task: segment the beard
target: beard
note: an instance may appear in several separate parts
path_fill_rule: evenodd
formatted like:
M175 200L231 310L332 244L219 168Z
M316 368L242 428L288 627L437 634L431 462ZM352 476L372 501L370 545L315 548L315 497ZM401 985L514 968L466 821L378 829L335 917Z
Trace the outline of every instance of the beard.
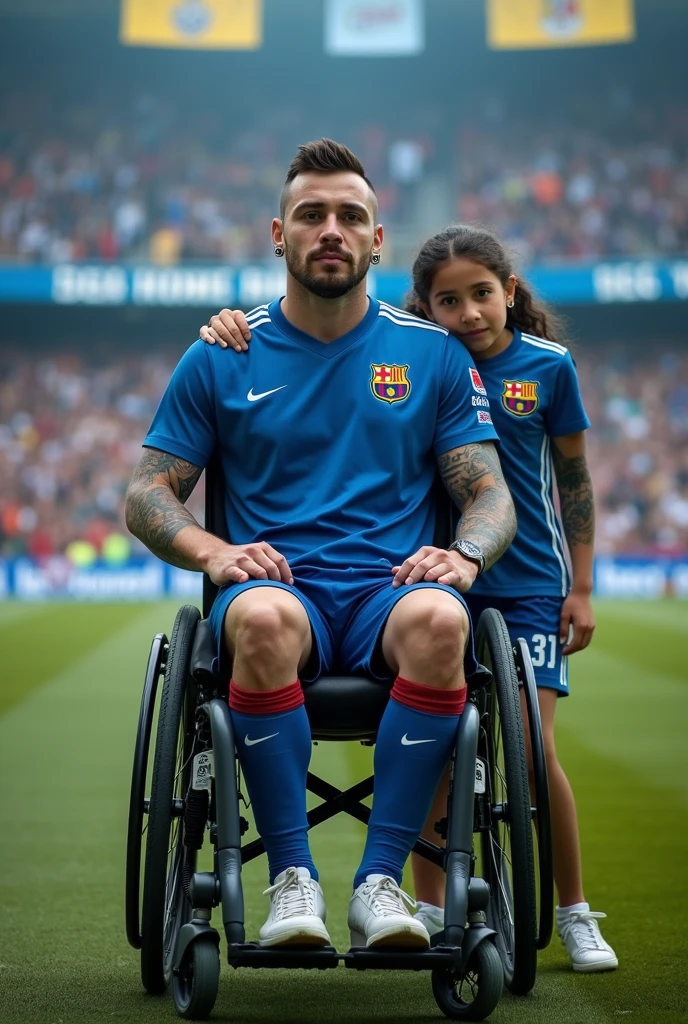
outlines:
M364 254L357 260L344 261L335 268L321 266L293 251L284 243L286 265L289 273L307 290L318 297L332 299L344 296L360 284L366 276L370 265L371 253Z

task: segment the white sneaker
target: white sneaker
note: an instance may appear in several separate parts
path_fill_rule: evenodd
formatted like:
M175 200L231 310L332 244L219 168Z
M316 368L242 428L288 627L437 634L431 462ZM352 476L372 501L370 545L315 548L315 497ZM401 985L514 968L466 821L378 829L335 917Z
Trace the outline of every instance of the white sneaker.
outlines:
M353 893L350 903L348 918L352 946L378 947L382 946L420 948L428 948L430 943L428 932L423 923L412 916L408 908L417 906L415 901L403 891L391 877L372 873Z
M276 877L274 884L264 891L264 895L270 895L270 910L267 920L259 931L260 945L265 947L288 945L311 946L322 946L330 944L330 938L325 925L326 911L322 890L319 884L312 878L308 869L301 867L290 867Z
M597 920L605 918L606 914L598 912L590 912L588 904L581 904L574 910L556 908L556 921L558 933L571 958L574 972L594 972L612 970L618 967L618 960L612 948L602 937Z
M414 920L423 924L431 937L444 929L444 909L422 901L417 902L418 909L414 916Z

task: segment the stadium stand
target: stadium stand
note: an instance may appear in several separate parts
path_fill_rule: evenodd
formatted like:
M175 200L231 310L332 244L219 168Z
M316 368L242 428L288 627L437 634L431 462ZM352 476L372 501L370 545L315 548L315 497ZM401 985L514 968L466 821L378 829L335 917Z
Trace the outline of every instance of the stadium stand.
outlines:
M66 104L44 94L9 94L0 108L0 258L36 263L91 260L136 260L166 265L192 261L224 261L239 264L266 259L271 254L267 230L284 169L298 140L309 137L303 111L276 111L261 120L260 128L239 124L229 133L215 115L195 120L171 103L151 94ZM419 130L420 116L408 132L358 120L340 128L377 184L381 216L391 235L384 262L408 265L417 239L427 232L428 201L436 203L432 216L484 222L529 260L574 259L683 253L688 249L688 114L677 106L636 105L623 89L616 89L602 106L605 116L581 117L573 124L540 118L535 129L501 104L486 103L485 115L442 138ZM608 131L609 107L617 112L615 132Z
M482 221L527 258L550 259L593 259L601 257L684 253L688 248L688 115L677 108L655 110L646 105L633 106L627 93L620 89L612 105L617 108L616 129L582 117L576 126L539 122L535 128L523 120L499 117L490 131L480 127L464 130L458 147L462 158L457 160L459 187L458 218L466 222Z

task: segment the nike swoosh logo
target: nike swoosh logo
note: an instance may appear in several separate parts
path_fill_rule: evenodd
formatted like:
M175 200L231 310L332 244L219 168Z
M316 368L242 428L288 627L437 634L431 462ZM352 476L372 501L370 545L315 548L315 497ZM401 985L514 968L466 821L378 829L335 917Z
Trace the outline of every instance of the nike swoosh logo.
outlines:
M245 740L245 746L252 746L265 741L271 738L276 737L280 733L277 733L254 739L250 739L246 733Z
M436 742L436 739L426 739L412 740L408 739L407 733L406 735L405 733L401 740L401 744L405 746L420 744L425 743Z
M250 402L260 401L259 400L287 387L289 385L284 385L282 386L262 393L256 394L253 393L253 389L251 388L247 395L247 400Z

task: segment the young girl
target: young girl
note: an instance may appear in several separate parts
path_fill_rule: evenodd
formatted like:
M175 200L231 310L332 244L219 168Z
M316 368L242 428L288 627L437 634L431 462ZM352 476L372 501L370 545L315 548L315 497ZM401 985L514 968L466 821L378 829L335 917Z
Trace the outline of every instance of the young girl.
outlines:
M590 426L581 401L574 363L566 348L557 341L558 327L551 313L535 303L527 286L516 278L501 243L489 231L457 224L433 236L423 246L413 266L413 292L405 309L442 326L464 344L480 367L480 375L470 381L477 418L491 414L501 440L500 458L518 515L518 533L508 552L483 576L479 576L466 596L474 622L486 606L502 612L513 641L522 635L528 642L536 674L550 788L554 873L559 901L556 911L556 926L576 971L589 972L617 968L617 957L601 935L597 919L606 915L591 912L583 893L577 813L571 787L557 757L554 739L554 717L558 697L568 695L567 656L588 646L594 629L591 601L594 528L593 492L586 463L584 431ZM443 927L444 874L440 869L414 854L412 863L418 911L431 934ZM225 310L200 331L202 339L242 349L251 335L242 313ZM436 842L433 825L446 808L446 782L441 786L422 835ZM552 465L556 478L561 510L561 523L553 504ZM563 551L562 525L573 569L571 578Z

